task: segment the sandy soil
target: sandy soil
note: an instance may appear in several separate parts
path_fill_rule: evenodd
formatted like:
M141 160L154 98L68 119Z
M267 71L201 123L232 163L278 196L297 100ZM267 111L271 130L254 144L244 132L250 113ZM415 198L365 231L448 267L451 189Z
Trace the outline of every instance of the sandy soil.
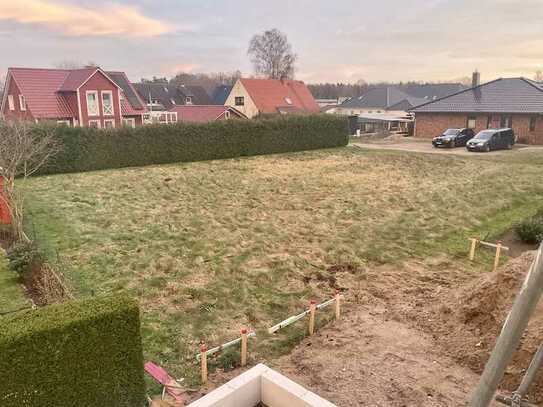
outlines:
M444 259L437 259L425 264L412 262L398 268L386 266L368 270L368 279L360 286L346 294L350 301L341 320L321 329L315 336L306 339L290 354L268 364L287 376L340 406L463 406L477 382L500 329L530 265L535 252L525 252L494 273L471 275ZM543 336L543 303L530 323L522 343L506 373L501 391L515 389ZM220 372L212 376L210 385L205 392L239 374L239 370L226 373ZM540 376L531 390L530 400L537 403L543 401L543 382ZM196 399L201 393L193 395Z

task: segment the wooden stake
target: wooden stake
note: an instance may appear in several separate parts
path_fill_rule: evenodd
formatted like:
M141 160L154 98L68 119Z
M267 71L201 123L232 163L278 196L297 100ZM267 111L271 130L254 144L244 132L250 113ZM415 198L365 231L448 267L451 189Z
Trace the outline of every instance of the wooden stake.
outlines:
M246 328L241 329L241 365L242 367L246 366L247 362L247 341L248 337L247 336L247 332L248 332Z
M208 376L207 361L207 348L205 344L206 343L202 343L200 348L201 356L201 380L203 384L207 383Z
M316 304L315 300L311 300L310 302L310 306L309 325L309 333L310 337L314 332L315 318Z
M335 299L335 316L336 320L339 320L340 318L340 291L338 290L336 290Z
M474 238L471 238L471 245L469 255L469 260L472 261L473 261L475 256L475 252L478 240Z
M496 247L496 253L495 258L493 271L495 272L497 269L498 268L501 254L502 242L500 241L498 241Z

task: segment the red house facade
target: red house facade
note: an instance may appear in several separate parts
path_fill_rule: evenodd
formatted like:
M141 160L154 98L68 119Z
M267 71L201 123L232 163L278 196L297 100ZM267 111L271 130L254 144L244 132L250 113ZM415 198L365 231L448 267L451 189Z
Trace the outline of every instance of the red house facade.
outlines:
M113 128L125 125L133 127L143 124L143 115L148 111L123 72L106 72L97 67L72 70L54 69L9 68L6 79L6 84L0 111L5 120L53 121L71 126L88 126L100 128Z

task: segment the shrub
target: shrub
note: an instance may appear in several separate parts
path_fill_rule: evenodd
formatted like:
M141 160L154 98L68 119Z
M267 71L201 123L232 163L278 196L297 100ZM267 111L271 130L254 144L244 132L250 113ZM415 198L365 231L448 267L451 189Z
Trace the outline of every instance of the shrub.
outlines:
M515 225L515 231L518 237L524 242L530 244L538 244L543 242L543 216L538 216L525 220Z
M33 267L41 263L41 256L35 244L23 242L19 242L12 245L7 252L10 268L17 273L20 277L24 277L31 272Z
M102 297L68 302L21 313L0 317L0 406L5 407L48 407L52 406L75 407L126 407L143 406L145 401L145 387L143 375L143 362L140 330L139 309L137 303L125 297Z
M110 130L101 130L90 128L71 128L62 125L55 128L55 134L61 141L62 149L39 173L44 174L77 172L125 167L219 159L345 146L348 141L347 120L343 117L332 115L319 114L299 116L281 116L259 120L228 120L202 124L180 123L173 125L155 125L141 126L134 129L126 127ZM40 131L41 127L37 125L36 132Z

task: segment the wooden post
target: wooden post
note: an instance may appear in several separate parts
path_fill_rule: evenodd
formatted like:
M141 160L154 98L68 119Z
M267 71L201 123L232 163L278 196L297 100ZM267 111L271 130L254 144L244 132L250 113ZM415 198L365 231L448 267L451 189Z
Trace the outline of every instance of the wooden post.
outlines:
M316 304L315 300L310 300L310 306L309 325L309 334L310 336L313 335L314 331L315 320Z
M335 316L336 320L339 320L340 318L340 291L338 290L336 290L335 299Z
M475 252L478 240L474 238L471 238L471 245L469 255L469 260L472 261L473 261L475 256Z
M496 251L494 265L493 271L495 272L497 269L499 265L500 257L501 253L502 241L498 241L496 247Z
M200 347L201 357L201 380L203 384L207 383L208 376L207 361L207 348L203 341Z
M247 336L247 332L248 332L246 328L242 328L244 329L241 329L241 365L242 367L246 366L247 362L247 341L248 337Z

